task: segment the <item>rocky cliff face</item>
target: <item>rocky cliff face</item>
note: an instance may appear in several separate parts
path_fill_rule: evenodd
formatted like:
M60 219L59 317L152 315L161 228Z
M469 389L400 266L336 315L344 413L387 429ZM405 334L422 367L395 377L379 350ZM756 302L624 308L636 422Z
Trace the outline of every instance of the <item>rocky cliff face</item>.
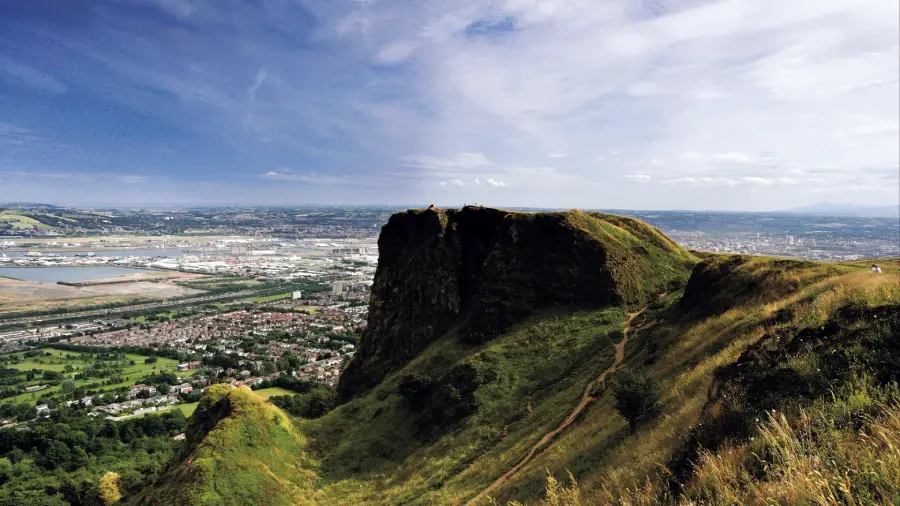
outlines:
M538 308L556 305L587 307L638 304L664 290L672 280L686 279L693 258L650 226L629 218L576 211L556 213L521 213L467 206L461 210L412 210L393 215L379 237L380 260L371 295L368 324L357 353L342 377L338 389L345 399L372 388L388 374L402 366L455 326L462 341L477 345L495 337Z

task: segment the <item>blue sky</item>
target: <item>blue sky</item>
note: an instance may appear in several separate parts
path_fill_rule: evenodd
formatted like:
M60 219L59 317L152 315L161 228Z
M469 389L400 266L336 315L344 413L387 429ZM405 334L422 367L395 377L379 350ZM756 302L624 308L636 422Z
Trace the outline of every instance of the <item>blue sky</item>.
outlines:
M900 37L898 3L881 0L624 0L393 0L14 0L0 3L0 201L94 204L483 204L504 206L671 209L783 209L824 201L864 204L896 204L900 198Z

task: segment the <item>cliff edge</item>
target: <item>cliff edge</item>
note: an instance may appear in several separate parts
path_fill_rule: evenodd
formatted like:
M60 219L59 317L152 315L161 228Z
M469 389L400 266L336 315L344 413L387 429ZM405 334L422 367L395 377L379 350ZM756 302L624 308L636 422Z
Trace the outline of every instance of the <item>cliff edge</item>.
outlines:
M368 325L363 334L358 352L342 375L338 389L344 400L369 390L391 372L397 370L449 330L457 327L459 338L468 344L481 344L502 333L536 309L559 305L591 308L640 305L666 291L670 285L685 282L696 259L657 230L637 219L575 210L549 213L527 213L468 206L460 210L435 209L411 210L393 215L383 228L378 242L380 255L370 301Z

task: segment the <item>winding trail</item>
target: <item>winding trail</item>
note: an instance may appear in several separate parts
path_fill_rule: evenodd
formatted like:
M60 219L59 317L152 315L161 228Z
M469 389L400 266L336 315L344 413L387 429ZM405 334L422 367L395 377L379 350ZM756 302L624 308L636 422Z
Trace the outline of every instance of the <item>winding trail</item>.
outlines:
M624 328L622 340L615 345L615 358L613 364L596 378L587 384L579 402L557 428L543 436L538 442L534 444L523 458L515 465L472 499L465 503L465 506L474 506L496 489L503 485L533 459L538 453L546 448L556 437L567 429L587 406L598 398L591 394L598 384L604 383L608 375L614 373L623 360L630 330L632 321L643 312L643 308L640 312L630 313Z

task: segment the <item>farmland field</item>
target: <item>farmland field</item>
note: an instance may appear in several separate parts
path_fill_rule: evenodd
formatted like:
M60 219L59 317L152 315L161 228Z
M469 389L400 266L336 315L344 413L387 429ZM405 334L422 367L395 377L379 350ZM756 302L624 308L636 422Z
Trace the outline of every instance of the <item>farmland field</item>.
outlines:
M8 210L0 212L0 224L10 227L15 230L19 230L36 228L42 230L51 230L54 228L28 216L24 216L15 211Z

